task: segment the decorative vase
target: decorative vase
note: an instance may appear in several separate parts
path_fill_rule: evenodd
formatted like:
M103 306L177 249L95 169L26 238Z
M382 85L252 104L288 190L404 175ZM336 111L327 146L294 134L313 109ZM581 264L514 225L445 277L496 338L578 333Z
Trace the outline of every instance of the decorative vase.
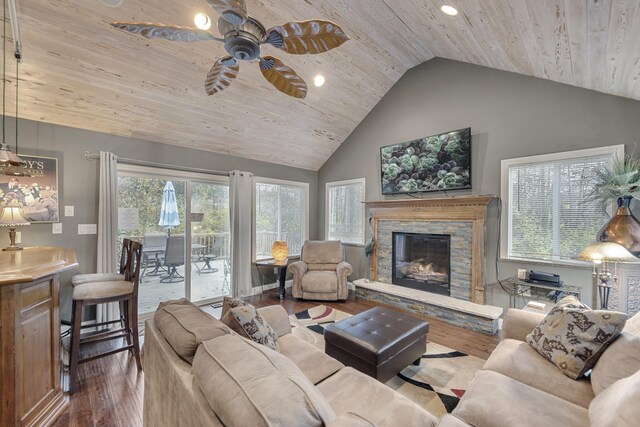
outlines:
M640 222L632 214L629 208L632 196L624 196L617 199L617 210L615 214L599 231L597 236L597 240L603 242L614 242L623 246L637 258L640 254Z

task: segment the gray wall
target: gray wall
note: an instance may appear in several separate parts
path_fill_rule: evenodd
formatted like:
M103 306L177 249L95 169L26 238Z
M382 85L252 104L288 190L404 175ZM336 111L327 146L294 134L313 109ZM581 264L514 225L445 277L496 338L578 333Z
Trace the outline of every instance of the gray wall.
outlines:
M95 272L97 236L93 235L77 235L77 224L98 224L98 196L99 160L82 160L81 156L86 150L95 153L101 150L113 152L120 157L190 167L226 171L236 169L252 172L257 176L298 181L309 183L310 223L310 238L316 238L318 217L317 200L317 172L225 155L183 148L146 141L121 137L27 120L19 120L19 148L21 154L52 156L59 158L59 176L61 216L65 205L75 205L75 217L61 217L63 235L52 235L52 224L36 224L21 228L23 246L46 245L67 247L75 250L79 261L79 268L61 276L61 300L63 307L62 315L67 318L70 311L70 276L79 272ZM14 117L7 117L7 139L14 150ZM8 234L6 230L0 234L0 247L8 246Z
M381 195L379 165L379 147L470 126L472 130L472 190L449 192L449 196L471 194L500 194L500 161L504 159L617 144L626 144L626 152L631 154L640 134L640 102L534 78L444 59L434 59L409 70L394 86L360 124L319 171L319 210L324 213L324 190L325 182L366 177L366 200L379 200L385 198ZM566 283L584 286L583 300L592 301L590 269L507 262L500 262L500 279L514 275L517 268L538 269L559 273ZM487 283L496 283L495 261L498 231L498 209L495 201L490 208L487 253ZM367 264L360 247L355 246L348 249L348 259L356 268L353 278L366 276ZM494 284L489 291L488 304L507 306L506 294ZM319 237L324 238L324 220L322 216L319 225ZM425 193L420 197L443 197L445 194Z

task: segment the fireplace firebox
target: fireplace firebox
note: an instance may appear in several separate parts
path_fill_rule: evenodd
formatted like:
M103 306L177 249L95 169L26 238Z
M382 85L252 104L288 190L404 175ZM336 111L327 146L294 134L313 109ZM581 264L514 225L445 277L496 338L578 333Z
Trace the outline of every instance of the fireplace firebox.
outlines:
M392 283L398 285L420 290L450 296L450 245L451 235L393 232L392 245Z

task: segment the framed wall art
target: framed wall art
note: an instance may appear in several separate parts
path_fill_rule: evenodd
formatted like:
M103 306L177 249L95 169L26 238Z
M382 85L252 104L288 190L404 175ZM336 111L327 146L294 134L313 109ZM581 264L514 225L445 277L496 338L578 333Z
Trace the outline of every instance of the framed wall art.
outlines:
M0 175L0 207L18 203L22 207L25 218L32 223L43 223L60 222L59 209L58 158L26 155L19 155L26 163L23 171L30 176L19 177Z

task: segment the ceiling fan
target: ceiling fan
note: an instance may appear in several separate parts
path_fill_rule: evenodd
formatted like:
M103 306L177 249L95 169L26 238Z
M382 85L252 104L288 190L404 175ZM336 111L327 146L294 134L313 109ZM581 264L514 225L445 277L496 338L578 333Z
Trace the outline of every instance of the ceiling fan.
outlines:
M220 38L207 31L195 28L173 25L166 25L144 22L111 22L113 27L149 38L163 38L173 41L190 42L204 40L214 40L222 42L229 55L218 59L208 73L205 82L205 91L209 96L221 91L228 87L239 73L239 60L250 61L257 59L263 76L279 90L288 95L298 98L305 98L307 91L307 84L294 70L274 56L261 56L261 45L268 44L292 54L316 54L325 52L339 46L350 39L338 25L326 20L312 20L297 22L291 22L265 30L264 26L257 20L247 14L246 4L244 0L207 0L208 4L221 15L216 26L224 38Z

